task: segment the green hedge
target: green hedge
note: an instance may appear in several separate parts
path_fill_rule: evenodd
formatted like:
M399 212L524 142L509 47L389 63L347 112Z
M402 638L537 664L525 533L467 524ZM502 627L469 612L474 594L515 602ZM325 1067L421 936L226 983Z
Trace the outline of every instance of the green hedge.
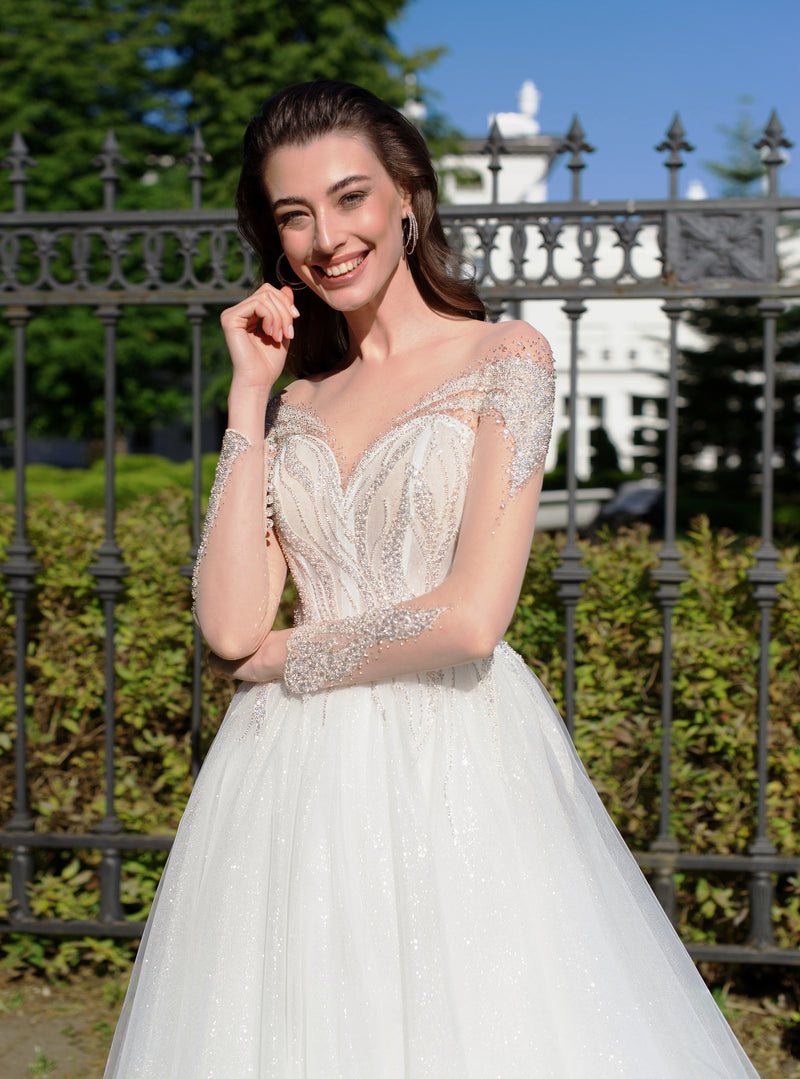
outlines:
M713 532L702 519L681 544L689 578L675 612L673 827L684 850L746 852L754 829L758 613L746 575L756 544ZM142 832L173 830L190 791L189 758L192 626L186 577L179 573L190 547L188 494L177 485L155 495L140 497L119 513L117 537L130 572L116 610L117 810L125 828ZM89 569L104 535L99 511L49 499L34 499L27 529L41 567L30 606L28 660L29 784L32 811L41 830L88 830L103 817L103 614ZM662 615L649 572L657 563L658 547L643 527L581 545L590 576L576 611L578 749L616 823L633 848L646 849L657 829ZM773 619L769 807L771 835L781 853L796 854L800 845L800 669L800 558L795 548L781 556L787 575ZM560 707L563 687L563 612L551 574L564 540L543 535L534 544L522 596L508 639L540 676ZM679 880L680 928L686 940L743 941L747 930L747 880L696 874ZM97 852L38 852L31 902L36 915L73 918L96 915L98 908ZM130 945L86 940L59 942L11 936L3 941L9 963L37 964L56 975L87 960L101 967L126 962ZM11 816L13 794L13 610L7 590L0 590L0 820ZM162 854L143 852L124 858L123 901L127 915L138 919L148 911L163 862ZM776 909L778 944L796 947L800 929L800 881L780 880ZM211 740L231 694L231 686L205 672L203 678L204 745ZM11 507L0 505L0 560L12 534ZM1 852L0 910L9 902L8 853ZM280 617L288 624L293 597L287 593Z

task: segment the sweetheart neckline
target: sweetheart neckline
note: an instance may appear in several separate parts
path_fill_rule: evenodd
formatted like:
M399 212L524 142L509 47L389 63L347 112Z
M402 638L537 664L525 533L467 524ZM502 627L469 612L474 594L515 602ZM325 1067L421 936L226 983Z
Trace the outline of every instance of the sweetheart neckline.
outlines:
M385 441L413 423L433 418L454 423L474 436L474 429L462 419L450 413L424 414L412 415L402 414L387 429L370 441L360 454L350 470L343 472L335 448L322 434L307 430L290 431L287 437L301 437L310 438L322 446L329 454L338 477L340 491L344 502L348 500L355 485L356 476L368 460ZM298 412L306 417L316 420L321 427L332 434L329 427L316 412L303 406L295 405L286 402L281 406L285 409Z

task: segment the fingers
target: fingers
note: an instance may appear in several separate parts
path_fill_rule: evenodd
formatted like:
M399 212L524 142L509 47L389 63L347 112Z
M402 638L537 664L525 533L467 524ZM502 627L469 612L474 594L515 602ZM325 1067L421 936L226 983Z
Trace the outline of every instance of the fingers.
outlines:
M225 332L233 334L238 332L261 333L278 345L295 337L293 323L299 315L299 311L293 302L293 292L287 285L279 290L266 283L239 304L222 312L221 321Z

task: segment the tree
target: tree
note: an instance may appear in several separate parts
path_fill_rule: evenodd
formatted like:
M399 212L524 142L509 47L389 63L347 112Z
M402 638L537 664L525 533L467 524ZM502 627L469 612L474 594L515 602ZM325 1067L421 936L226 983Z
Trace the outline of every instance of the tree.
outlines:
M686 321L706 338L706 348L683 349L680 391L682 399L679 445L683 510L687 518L702 510L710 515L715 524L756 531L759 525L763 374L763 319L756 301L745 299L705 301L690 312ZM796 482L800 444L800 308L794 307L783 313L777 320L777 346L774 475L778 523L795 530L800 526L800 505L797 501ZM766 170L754 145L759 134L752 124L745 99L737 124L721 128L728 135L729 155L725 162L706 166L720 180L723 196L758 196Z
M232 206L244 125L266 97L291 82L324 76L358 82L399 106L406 99L406 75L432 65L442 50L430 49L405 57L394 44L390 28L407 0L241 0L227 5L214 0L29 0L8 6L0 23L0 146L5 157L15 129L20 131L37 166L30 169L26 203L31 210L100 209L103 189L95 161L108 128L114 129L123 158L117 206L132 209L175 209L190 206L191 188L181 155L188 151L194 126L199 124L211 160L206 169L205 206ZM97 322L87 309L39 312L29 332L30 432L92 439L102 434L102 342ZM186 414L187 332L183 313L168 309L128 311L119 328L120 426L143 440L150 428ZM10 335L0 330L0 400L12 401ZM224 401L224 362L218 340L211 334L210 355L220 359L208 375ZM0 184L0 210L12 209L11 185Z
M291 82L323 76L358 82L398 106L406 99L405 75L428 68L443 51L435 48L404 56L391 38L390 23L398 17L408 0L238 0L234 5L207 0L29 0L5 10L0 30L0 62L3 72L0 115L0 146L9 147L14 129L20 130L39 165L30 177L29 206L40 209L95 208L100 204L100 184L89 165L98 154L107 127L114 129L135 185L122 190L122 205L145 206L162 201L162 183L144 190L139 182L160 157L178 154L198 124L212 158L205 195L207 205L231 206L244 125L265 98ZM166 205L174 207L178 190L188 199L188 184L173 181L176 173L169 169L174 186Z

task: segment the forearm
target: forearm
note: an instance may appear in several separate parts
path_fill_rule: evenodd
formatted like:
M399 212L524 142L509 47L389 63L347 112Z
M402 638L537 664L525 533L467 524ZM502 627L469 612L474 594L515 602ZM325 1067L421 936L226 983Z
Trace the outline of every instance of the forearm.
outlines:
M372 610L358 616L329 622L306 623L293 630L283 630L270 632L255 652L243 660L226 661L217 655L212 658L213 670L223 676L256 683L283 679L291 693L305 693L328 687L350 685L452 666L489 656L508 624L481 619L462 602L451 608L434 605L453 597L446 585L408 603Z
M454 666L490 655L502 633L480 624L473 613L460 604L452 608L435 605L442 599L433 593L409 603L375 610L357 617L324 624L304 624L293 631L285 641L286 655L283 677L290 692L305 693L332 686L350 685Z
M262 442L264 437L266 409L272 390L270 386L252 384L234 375L228 397L228 426L242 433L253 443Z
M232 659L252 653L264 638L272 623L283 583L279 560L269 558L265 498L268 479L264 427L267 392L243 393L232 388L229 415L231 426L226 434L210 500L194 578L195 614L204 635L215 652Z

